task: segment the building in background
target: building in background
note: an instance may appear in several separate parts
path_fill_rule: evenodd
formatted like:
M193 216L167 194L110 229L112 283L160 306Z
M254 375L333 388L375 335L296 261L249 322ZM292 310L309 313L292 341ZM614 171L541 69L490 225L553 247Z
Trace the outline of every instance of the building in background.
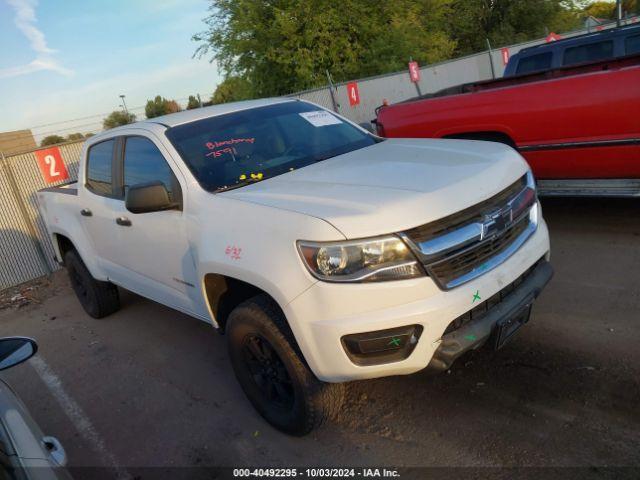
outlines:
M0 151L6 156L30 150L35 150L37 147L34 137L31 130L17 130L19 131L4 132L0 132Z

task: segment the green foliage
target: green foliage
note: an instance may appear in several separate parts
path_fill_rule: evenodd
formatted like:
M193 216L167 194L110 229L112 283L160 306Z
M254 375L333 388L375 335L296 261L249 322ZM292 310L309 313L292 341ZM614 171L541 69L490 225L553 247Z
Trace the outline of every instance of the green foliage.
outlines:
M616 18L616 2L598 1L589 3L584 10L586 14L595 18L612 20ZM622 12L629 14L640 12L639 7L640 2L637 0L622 0Z
M200 107L200 103L196 97L192 95L188 96L187 110L198 108Z
M456 54L461 55L469 54L486 49L486 39L488 38L493 46L501 46L525 41L544 36L550 31L561 32L581 27L583 16L578 5L573 2L557 0L455 0L451 4L452 14L446 23L446 30L457 40Z
M211 0L210 15L205 20L209 30L193 37L201 43L196 53L200 55L211 55L228 77L240 77L250 83L253 96L277 95L325 84L327 69L338 81L405 68L410 56L423 63L446 59L452 53L455 45L442 30L437 28L438 24L448 13L448 0L397 0L393 2L375 2L367 0L315 0L311 1L293 0Z
M210 0L209 15L205 20L207 30L192 37L199 45L195 55L211 57L225 73L226 79L214 93L213 101L217 103L246 98L285 94L326 84L326 71L340 81L405 69L410 58L424 65L458 56L485 50L487 38L495 48L542 37L550 31L563 32L580 28L592 2L585 0L400 0L388 1L354 0ZM625 10L629 12L637 9L638 0L623 0ZM614 3L606 3L607 8L614 9Z
M209 0L209 16L204 19L208 29L192 38L200 44L195 55L208 56L224 71L226 79L216 90L211 101L218 103L241 99L289 93L326 84L326 71L339 81L369 76L405 69L410 58L423 65L485 50L487 38L495 48L542 37L551 31L564 32L582 27L586 15L604 9L609 17L615 8L615 3L584 0L396 0L392 1L349 0ZM638 0L623 0L623 11L632 12L638 9Z
M252 88L250 83L246 80L242 78L234 76L231 76L226 78L223 82L218 85L211 99L211 104L218 104L249 99L252 99Z
M169 100L165 98L158 95L152 100L148 100L148 101L145 107L145 114L147 118L152 118L171 113L174 113L182 110L181 108L175 100Z
M44 137L42 141L41 142L41 146L46 146L53 145L61 143L62 143L66 140L64 138L58 135L51 135Z
M615 19L616 14L615 9L616 5L614 3L603 1L596 1L589 5L585 9L585 13L588 15L598 19Z
M84 139L84 135L81 133L78 132L67 135L66 141L76 141Z
M104 129L109 129L135 122L136 118L135 114L128 113L128 114L121 110L117 110L108 115L103 121L103 125Z

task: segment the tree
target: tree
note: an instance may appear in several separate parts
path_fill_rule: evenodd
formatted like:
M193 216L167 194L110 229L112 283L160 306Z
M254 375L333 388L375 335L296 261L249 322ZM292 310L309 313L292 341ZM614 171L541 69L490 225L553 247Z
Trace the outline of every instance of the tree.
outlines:
M175 100L171 100L167 102L166 109L167 113L174 113L178 112L183 110L182 109L181 107Z
M640 0L623 0L622 4L623 10L623 12L627 12L629 14L640 14Z
M78 132L67 135L66 141L76 141L84 139L84 135L81 133Z
M168 100L165 98L158 95L152 100L148 100L145 109L145 114L147 118L152 118L171 113L174 113L182 110L178 103L174 100Z
M445 28L457 42L455 53L459 55L469 54L486 49L486 41L488 38L493 46L503 46L545 36L548 31L566 31L580 27L584 16L580 4L573 1L559 0L454 0L450 3L451 13L444 24Z
M56 144L62 143L66 140L64 138L58 135L50 135L45 137L44 137L42 141L41 142L41 146L55 145Z
M616 7L616 2L596 1L587 5L584 10L585 14L598 19L605 19L612 20L617 18ZM639 11L640 2L637 0L622 0L622 14L632 14Z
M211 98L212 104L218 104L249 99L252 99L252 91L251 84L245 79L235 76L230 76L218 85Z
M597 19L616 19L616 4L614 3L603 1L597 1L592 3L585 8L585 13Z
M191 95L188 97L187 110L198 108L200 107L200 102L195 96Z
M166 114L166 106L167 100L160 96L156 96L154 100L148 100L145 109L145 114L147 118L152 118L160 116Z
M120 110L117 110L108 115L103 121L103 125L104 129L109 129L128 124L132 123L136 121L136 115L131 113L126 113Z
M381 1L361 0L312 0L209 0L209 15L204 19L207 29L192 38L199 43L195 56L207 56L223 70L226 79L214 93L214 101L285 94L326 84L326 71L340 81L405 69L410 58L425 64L486 50L488 40L496 47L543 37L550 31L563 32L581 27L590 1L586 0L408 0ZM623 10L630 12L637 9L638 0L623 0Z
M338 81L405 68L410 56L423 64L449 58L456 45L439 25L450 13L449 0L396 0L392 2L372 2L368 0L320 0L312 1L268 0L257 2L253 0L210 0L210 14L205 20L208 30L193 37L200 45L195 55L211 55L228 77L239 77L247 81L251 88L252 96L280 95L325 84L327 69Z

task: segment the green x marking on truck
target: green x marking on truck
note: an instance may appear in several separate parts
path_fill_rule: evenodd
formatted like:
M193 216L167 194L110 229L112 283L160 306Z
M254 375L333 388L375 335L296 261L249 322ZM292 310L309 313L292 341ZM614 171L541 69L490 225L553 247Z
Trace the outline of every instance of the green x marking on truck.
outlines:
M389 343L389 345L392 345L397 347L400 346L400 338L394 337L393 337Z
M481 300L481 298L479 294L479 290L478 290L474 293L472 303L475 303L476 300Z

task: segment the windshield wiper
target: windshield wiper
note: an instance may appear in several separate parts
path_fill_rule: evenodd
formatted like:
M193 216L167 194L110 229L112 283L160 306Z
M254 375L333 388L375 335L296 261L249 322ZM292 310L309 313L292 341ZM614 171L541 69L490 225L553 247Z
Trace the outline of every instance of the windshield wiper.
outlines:
M256 183L261 181L263 179L254 178L250 178L250 177L246 179L241 181L233 185L225 186L217 188L213 193L218 193L235 189L243 187L250 184Z

